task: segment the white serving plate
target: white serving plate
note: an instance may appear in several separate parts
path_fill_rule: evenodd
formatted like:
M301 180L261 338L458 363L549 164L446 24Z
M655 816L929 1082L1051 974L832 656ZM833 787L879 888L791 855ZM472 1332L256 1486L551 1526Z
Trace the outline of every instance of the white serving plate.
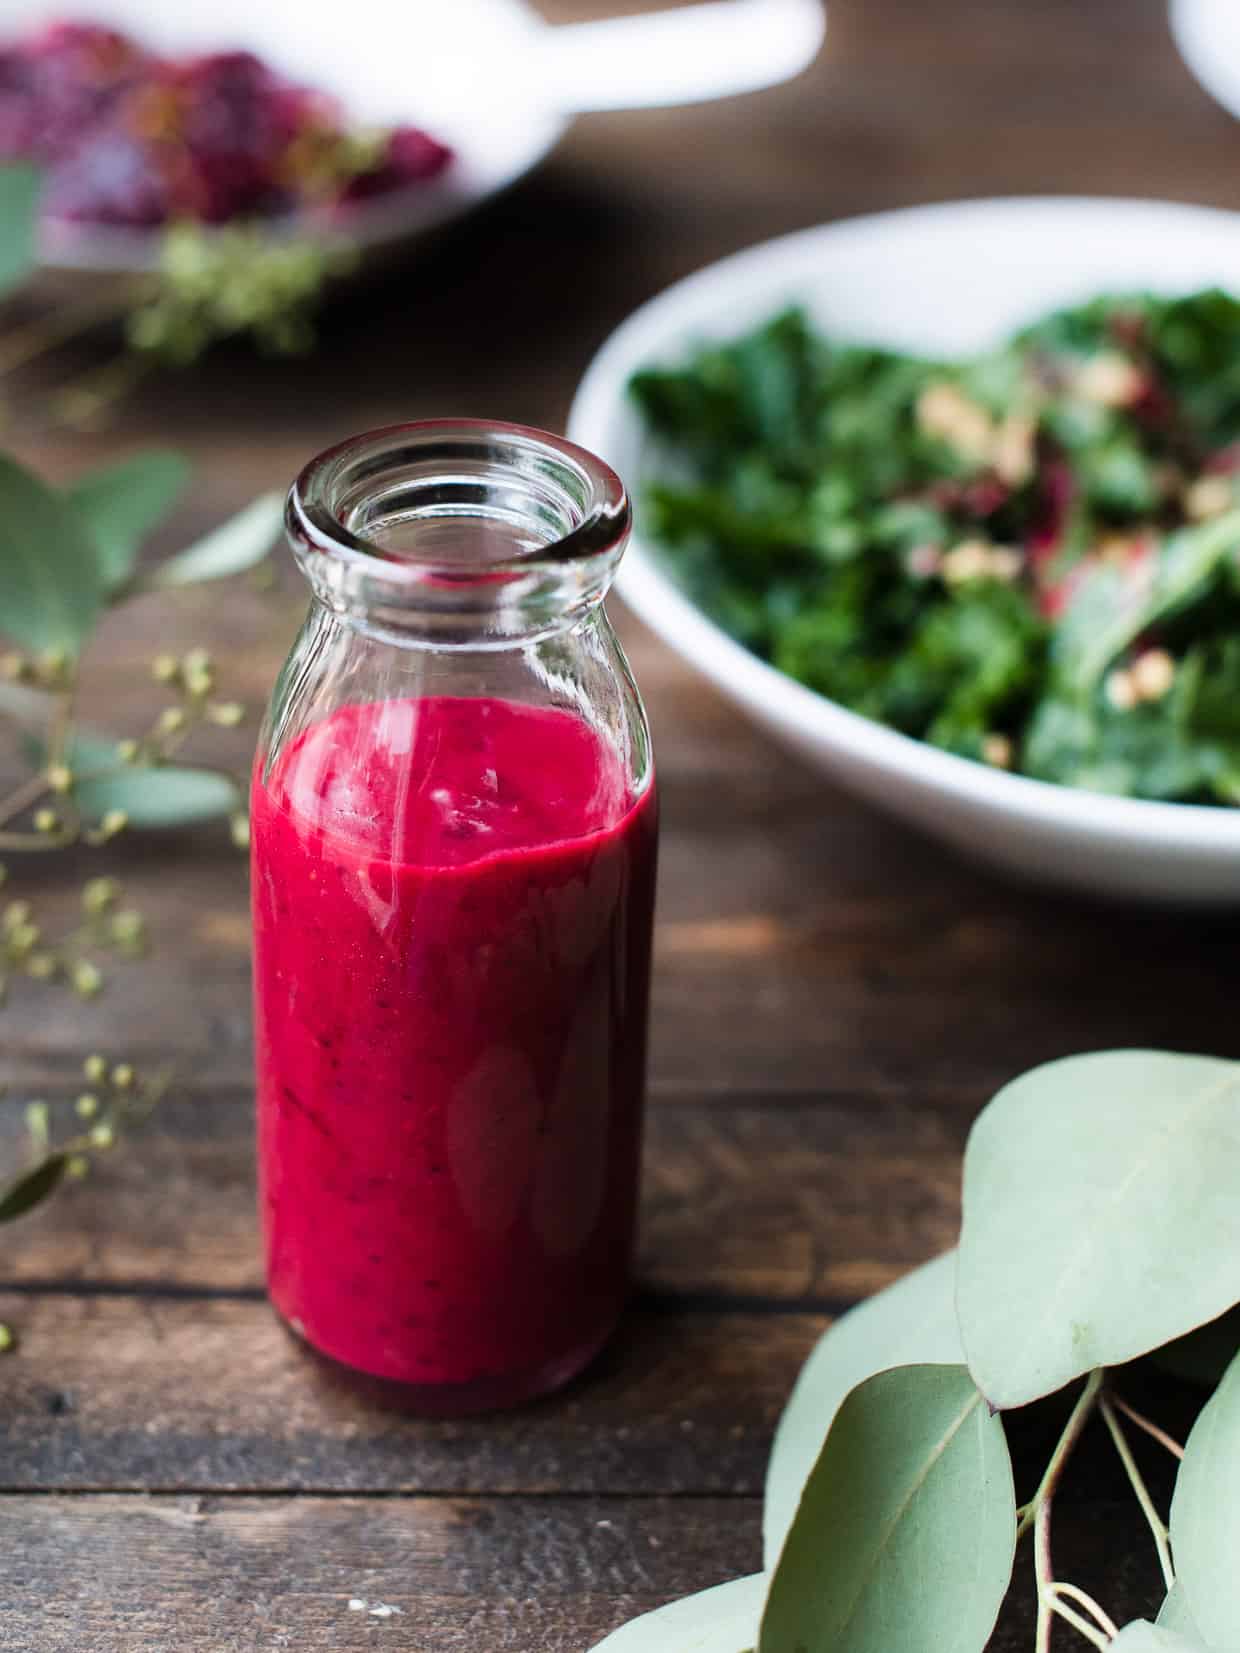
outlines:
M61 17L99 22L132 34L139 43L172 54L248 48L289 78L331 92L357 124L421 124L455 151L452 165L428 184L357 207L338 231L318 234L321 240L346 239L364 251L411 240L471 210L516 181L546 156L578 112L684 103L762 89L797 74L814 58L823 38L826 17L820 0L718 0L654 14L551 27L527 0L350 0L345 6L321 0L212 0L198 6L166 0L0 0L0 38L13 37ZM158 258L158 232L46 223L40 253L50 266L137 273L154 267ZM305 220L282 231L307 235Z
M1240 215L1199 207L1115 199L1035 198L956 203L873 215L801 232L739 253L680 282L638 310L603 344L579 387L568 424L571 437L614 463L637 495L637 528L619 578L619 593L644 621L762 727L847 788L968 854L1024 877L1093 893L1199 905L1240 905L1240 810L1113 798L1026 779L948 754L845 710L759 660L703 615L678 588L641 534L641 481L652 469L651 445L624 388L636 368L672 360L703 340L730 338L792 301L805 304L819 326L835 334L930 353L980 350L1041 312L1106 291L1145 288L1172 294L1211 284L1240 287Z

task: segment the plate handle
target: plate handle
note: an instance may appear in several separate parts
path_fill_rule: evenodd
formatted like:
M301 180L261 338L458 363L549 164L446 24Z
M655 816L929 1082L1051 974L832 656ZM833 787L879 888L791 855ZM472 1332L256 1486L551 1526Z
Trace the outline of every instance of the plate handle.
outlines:
M797 75L813 61L827 26L823 0L706 0L700 4L635 16L560 25L543 30L538 51L548 101L566 113L667 106L721 98L772 86Z

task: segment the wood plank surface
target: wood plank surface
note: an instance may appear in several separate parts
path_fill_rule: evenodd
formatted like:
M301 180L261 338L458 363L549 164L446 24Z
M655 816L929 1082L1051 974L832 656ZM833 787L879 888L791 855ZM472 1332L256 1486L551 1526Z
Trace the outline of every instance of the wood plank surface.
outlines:
M958 1224L959 1161L968 1106L885 1098L828 1099L781 1096L755 1101L716 1096L695 1103L682 1098L652 1107L647 1130L639 1276L644 1290L668 1296L761 1299L796 1306L853 1301L954 1242ZM261 1290L262 1271L255 1205L252 1103L249 1093L206 1093L166 1104L151 1123L110 1158L97 1157L95 1173L31 1216L0 1261L0 1287L15 1282L30 1290L41 1284L173 1287L226 1292ZM0 1153L14 1166L27 1141L21 1108L0 1106Z
M402 1653L578 1653L630 1614L758 1565L759 1494L771 1430L800 1363L834 1312L952 1242L958 1219L959 1157L970 1120L996 1087L1037 1060L1107 1044L1154 1044L1240 1056L1235 997L1236 917L1143 912L1023 889L955 858L839 792L753 730L616 606L654 726L664 819L639 1288L619 1339L565 1395L503 1418L428 1425L374 1410L325 1381L280 1331L263 1302L253 1195L245 866L212 829L118 843L114 866L152 922L155 956L116 973L93 1005L20 987L0 1016L0 1169L20 1161L25 1099L72 1099L84 1054L97 1047L176 1067L175 1092L152 1126L41 1214L2 1232L0 1311L22 1342L0 1365L0 1653L229 1653L243 1649L401 1648ZM183 445L198 465L190 500L157 545L172 550L348 432L391 420L462 411L559 427L591 352L635 305L694 268L756 240L852 213L984 193L1135 193L1235 205L1240 128L1198 89L1170 45L1164 0L831 0L828 48L807 76L756 98L579 120L546 166L400 272L338 295L310 358L261 363L240 347L147 383L98 437L35 428L20 397L102 360L107 340L77 343L18 380L21 415L5 435L53 478L153 442ZM146 668L157 649L209 645L230 694L260 707L305 605L300 580L286 565L272 595L237 585L138 601L107 618L87 665L85 698L99 726L124 734L146 723L158 702ZM1147 1535L1102 1440L1091 1437L1059 1503L1056 1557L1118 1615L1153 1611L1159 1594ZM23 888L52 922L71 922L73 880L98 867L51 860L20 868ZM1017 1589L991 1653L1027 1653L1033 1641L1029 1557L1021 1553ZM541 0L552 19L640 9L641 0ZM244 764L253 728L212 734L211 757ZM1023 1442L1017 1492L1027 1496L1042 1441ZM1176 1391L1158 1400L1186 1425L1196 1398ZM401 1609L377 1619L350 1598ZM1165 1504L1166 1468L1148 1465Z
M42 1496L0 1498L0 1648L69 1653L180 1653L188 1646L223 1653L286 1649L398 1649L403 1653L578 1653L625 1619L668 1600L754 1570L760 1564L759 1505L751 1498L406 1498ZM1109 1498L1059 1516L1059 1549L1088 1586L1105 1578L1112 1605L1119 1587L1134 1610L1153 1614L1159 1597L1134 1559L1146 1533L1132 1503ZM1027 1545L991 1653L1028 1653L1033 1637L1032 1564ZM351 1600L398 1609L378 1620ZM890 1653L938 1653L935 1649L907 1646Z
M16 1297L0 1291L0 1313L20 1327L23 1354L6 1373L4 1410L0 1415L0 1491L67 1490L398 1492L761 1493L772 1430L799 1367L827 1323L824 1316L683 1310L642 1296L594 1367L562 1395L508 1414L446 1423L421 1421L385 1412L329 1377L285 1334L264 1302L118 1295Z

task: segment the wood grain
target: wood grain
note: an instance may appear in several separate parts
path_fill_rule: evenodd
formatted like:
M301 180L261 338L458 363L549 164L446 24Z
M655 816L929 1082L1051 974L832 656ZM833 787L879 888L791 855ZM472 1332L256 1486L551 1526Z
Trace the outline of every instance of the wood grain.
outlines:
M758 1567L760 1510L756 1499L531 1497L477 1499L56 1495L0 1498L0 1649L58 1653L182 1653L186 1647L225 1653L286 1649L400 1649L402 1653L580 1653L630 1616ZM1136 1558L1147 1535L1134 1505L1107 1498L1087 1509L1065 1503L1057 1513L1057 1557L1115 1610L1119 1591L1133 1613L1154 1614L1160 1597L1153 1564ZM1018 1558L1016 1582L989 1653L1028 1653L1033 1638L1032 1564L1027 1545ZM351 1599L394 1607L399 1613L379 1620L349 1606ZM910 1645L891 1653L935 1653Z
M21 1347L4 1365L0 1441L0 1489L388 1492L760 1493L772 1430L802 1362L827 1323L823 1316L678 1311L649 1297L639 1298L617 1337L589 1372L561 1396L510 1414L444 1424L409 1419L379 1409L327 1376L282 1329L263 1302L126 1296L21 1298L0 1292L0 1314L20 1327Z
M959 1158L966 1109L885 1099L776 1098L754 1102L724 1098L660 1103L650 1110L645 1157L640 1276L643 1289L666 1296L769 1300L796 1305L853 1301L954 1242L958 1221ZM263 1284L255 1205L252 1105L248 1094L225 1090L167 1103L145 1129L109 1158L97 1157L95 1173L25 1220L0 1263L0 1283L56 1284L258 1292ZM21 1108L0 1106L0 1160L15 1167L27 1143ZM72 1115L65 1109L62 1129L73 1130Z

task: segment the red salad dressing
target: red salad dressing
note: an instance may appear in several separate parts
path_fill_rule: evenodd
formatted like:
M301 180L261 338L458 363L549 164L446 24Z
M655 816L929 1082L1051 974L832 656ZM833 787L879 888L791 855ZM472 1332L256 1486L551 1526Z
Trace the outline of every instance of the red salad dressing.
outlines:
M364 1373L416 1386L421 1400L448 1410L511 1402L564 1380L588 1361L614 1326L627 1288L637 1187L656 832L654 788L633 800L613 751L577 715L489 698L433 697L345 706L299 736L254 785L252 829L261 1192L271 1300L317 1350Z

